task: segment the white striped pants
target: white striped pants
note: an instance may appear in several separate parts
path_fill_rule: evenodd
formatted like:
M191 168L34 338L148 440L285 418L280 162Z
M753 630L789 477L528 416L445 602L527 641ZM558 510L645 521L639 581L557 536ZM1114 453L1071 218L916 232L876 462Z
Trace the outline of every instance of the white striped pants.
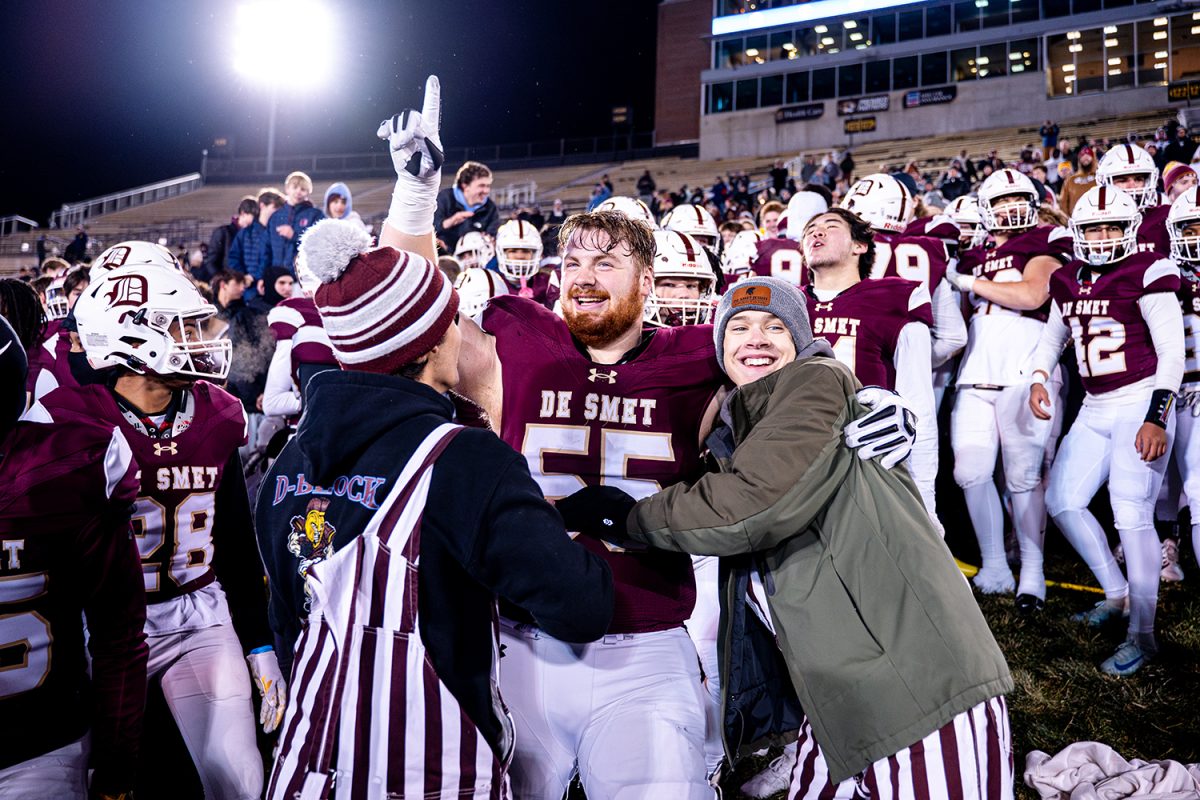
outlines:
M1004 698L998 695L955 716L952 720L920 741L872 764L862 772L837 784L830 783L827 765L806 717L801 724L796 763L792 772L788 800L983 800L1010 800L1013 796L1013 757L1008 716Z

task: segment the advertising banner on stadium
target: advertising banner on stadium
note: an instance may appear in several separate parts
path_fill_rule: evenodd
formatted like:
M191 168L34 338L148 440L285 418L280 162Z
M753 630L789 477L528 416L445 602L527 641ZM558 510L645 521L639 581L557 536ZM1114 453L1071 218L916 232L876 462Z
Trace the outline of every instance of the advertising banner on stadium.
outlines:
M874 116L845 119L844 124L844 133L848 135L875 131L877 128L877 120Z
M911 91L906 93L903 100L903 107L907 109L924 106L949 103L956 99L957 93L956 84L928 89Z
M816 119L823 116L825 107L824 103L810 104L784 107L777 110L775 116L776 124L798 121Z
M890 102L889 95L884 94L859 98L840 100L837 105L839 116L845 116L882 111L888 111Z

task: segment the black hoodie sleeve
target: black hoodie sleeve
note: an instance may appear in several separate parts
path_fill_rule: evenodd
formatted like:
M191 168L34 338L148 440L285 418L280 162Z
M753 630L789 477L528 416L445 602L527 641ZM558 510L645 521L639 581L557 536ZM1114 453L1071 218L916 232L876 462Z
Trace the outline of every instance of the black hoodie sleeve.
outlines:
M215 517L212 536L214 548L213 569L226 595L235 630L246 651L273 643L267 621L267 601L263 565L257 546L244 475L239 454L235 449L226 464L215 498Z
M614 593L611 571L602 559L571 540L557 511L544 499L523 458L511 450L505 464L498 471L491 495L482 511L476 537L464 567L476 580L531 614L542 629L557 639L570 642L592 642L605 634L612 617Z

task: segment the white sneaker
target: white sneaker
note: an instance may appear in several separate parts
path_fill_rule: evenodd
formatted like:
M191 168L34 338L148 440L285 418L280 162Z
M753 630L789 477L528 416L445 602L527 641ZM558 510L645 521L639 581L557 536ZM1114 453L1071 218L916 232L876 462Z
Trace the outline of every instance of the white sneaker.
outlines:
M743 784L740 791L748 797L757 799L766 798L788 789L792 771L795 765L798 743L794 742L785 747L783 753L772 761L766 768Z
M982 569L973 577L973 584L982 594L1001 594L1012 593L1016 587L1016 583L1013 574L1006 565L996 569Z
M1161 551L1162 557L1160 579L1165 582L1179 582L1183 580L1184 576L1179 560L1178 544L1175 539L1167 538L1161 541Z

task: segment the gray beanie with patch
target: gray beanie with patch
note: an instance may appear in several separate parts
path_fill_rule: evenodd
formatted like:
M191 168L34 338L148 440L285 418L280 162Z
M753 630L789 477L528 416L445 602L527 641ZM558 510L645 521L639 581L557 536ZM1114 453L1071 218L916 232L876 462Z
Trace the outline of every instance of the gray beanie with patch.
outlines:
M833 357L831 346L823 338L814 340L805 297L799 288L779 278L767 277L753 277L737 282L725 293L717 307L714 320L714 340L718 362L724 371L724 354L723 347L725 330L731 318L742 311L764 311L772 314L784 323L791 334L797 353L796 360L817 355Z

